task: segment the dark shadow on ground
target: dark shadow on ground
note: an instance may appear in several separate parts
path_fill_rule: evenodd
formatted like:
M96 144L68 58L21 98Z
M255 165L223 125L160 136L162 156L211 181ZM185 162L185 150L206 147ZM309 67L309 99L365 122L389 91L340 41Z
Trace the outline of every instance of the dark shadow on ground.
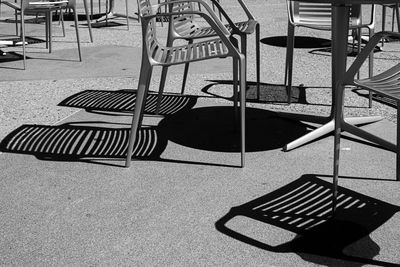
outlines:
M397 104L396 100L380 95L379 95L372 93L372 98L373 100L382 104L384 104L394 108L397 108ZM369 98L369 94L367 90L359 89L360 88L356 88L351 91L353 92L360 96L365 98Z
M159 128L160 134L169 140L182 145L193 148L211 151L228 152L239 152L240 128L239 120L235 120L234 111L233 107L225 106L214 106L212 107L195 108L186 112L165 117L159 124ZM303 124L280 118L273 112L261 109L246 107L246 152L262 151L280 148L289 142L307 133L307 129Z
M295 48L315 48L330 47L331 45L331 41L327 39L314 37L306 36L295 36ZM259 41L262 43L268 45L280 47L287 47L287 36L273 36L265 38L264 38Z
M85 90L69 97L62 101L59 106L71 107L84 109L88 111L125 112L129 112L131 115L134 110L136 97L136 90L120 90L116 91L100 90ZM160 106L159 115L169 115L190 110L197 102L197 97L195 96L168 94L164 94ZM147 114L155 114L157 99L157 94L153 93L149 93L146 100L146 104L144 112Z
M60 125L51 126L45 125L23 125L18 128L6 136L0 143L0 151L3 152L33 155L39 159L43 160L62 161L78 161L95 162L90 159L114 159L125 158L128 144L130 129L129 127L122 128L116 124L109 127L87 126L88 125L104 124L104 122L82 122L78 123L68 123ZM140 159L158 159L165 148L168 141L160 136L156 127L142 127L138 133L138 137L134 145L133 153L133 157Z
M387 221L396 213L400 211L399 207L339 186L338 203L338 210L333 218L331 211L331 190L332 184L321 179L315 175L303 175L297 180L261 197L231 209L228 213L215 223L216 229L222 233L240 241L256 247L262 249L278 253L296 253L306 261L326 266L362 266L366 264L381 266L399 266L399 263L385 262L373 259L380 251L379 245L373 241L369 235ZM280 231L275 235L275 239L280 239L277 244L265 231Z
M246 101L253 103L287 103L288 101L286 86L282 84L278 84L260 83L260 92L258 96L257 89L257 83L248 81L246 91ZM292 86L292 103L308 104L306 98L306 87L300 86ZM213 83L206 86L201 91L212 96L222 98L229 100L233 100L233 97L226 98L212 92L211 88L215 85L224 84L233 85L233 80L208 80Z

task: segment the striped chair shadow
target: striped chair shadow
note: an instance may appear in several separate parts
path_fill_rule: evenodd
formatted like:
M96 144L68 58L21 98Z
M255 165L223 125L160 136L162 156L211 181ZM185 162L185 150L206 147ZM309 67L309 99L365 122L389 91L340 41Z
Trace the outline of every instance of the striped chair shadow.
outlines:
M61 102L59 105L62 106L81 108L88 110L95 110L117 112L132 112L134 111L136 96L136 91L128 90L109 91L103 90L87 90L71 96ZM197 103L197 97L193 96L181 95L163 94L159 112L160 115L168 115L173 114L190 109ZM157 99L157 94L148 93L145 108L145 113L154 114L156 109Z
M55 126L37 125L22 125L4 138L0 144L0 151L4 152L24 154L31 154L41 159L58 160L77 160L85 158L108 158L112 159L125 158L127 154L128 141L130 128L110 128L64 125ZM156 128L144 128L139 131L139 137L134 145L133 152L134 157L146 159L158 158L165 148L167 144L167 140L163 139L157 132Z
M400 211L399 207L339 186L338 199L338 206L334 218L332 214L332 184L320 179L314 175L304 175L297 180L261 197L239 206L233 208L223 217L216 222L215 226L221 232L231 237L259 248L275 252L288 253L292 252L323 256L380 265L372 259L374 255L361 257L345 255L343 249L368 235L388 220L396 213ZM271 245L275 240L259 240L269 234L247 229L257 225L253 228L271 230L270 225L276 229L285 230L297 234L294 239L284 243ZM242 226L231 225L238 218L245 219L247 223L242 223Z

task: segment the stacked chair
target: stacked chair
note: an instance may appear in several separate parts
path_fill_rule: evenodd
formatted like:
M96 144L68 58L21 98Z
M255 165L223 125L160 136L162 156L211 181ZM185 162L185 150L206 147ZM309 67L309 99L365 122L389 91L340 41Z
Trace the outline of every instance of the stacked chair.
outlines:
M132 153L135 142L138 137L138 130L140 129L143 116L143 112L151 78L153 67L158 66L165 67L199 61L203 61L211 59L224 58L231 57L233 62L233 85L234 99L238 98L237 94L240 92L240 135L241 165L243 168L245 161L245 112L246 98L245 94L246 86L246 60L245 56L238 48L238 41L232 37L231 33L222 23L218 17L208 5L200 0L180 0L166 3L162 3L152 6L149 0L138 0L139 13L142 29L142 59L134 113L132 121L126 160L126 167L129 167L131 163ZM205 39L191 39L192 41L185 45L173 45L170 41L165 45L161 43L157 37L157 29L156 18L168 18L175 22L183 21L192 16L198 16L204 19L208 24L211 30L215 33L216 37ZM202 11L193 9L193 4L201 5ZM234 114L238 110L237 106L237 101L234 101ZM169 6L166 12L164 6Z

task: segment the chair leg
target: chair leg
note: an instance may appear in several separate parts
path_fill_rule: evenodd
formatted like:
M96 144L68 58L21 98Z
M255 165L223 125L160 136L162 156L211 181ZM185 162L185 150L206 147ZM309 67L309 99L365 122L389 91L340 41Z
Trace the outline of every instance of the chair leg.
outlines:
M374 58L374 51L372 51L369 56L369 60L368 64L369 70L369 78L373 76L373 72ZM369 91L369 108L372 108L372 103L373 99L372 98L373 94L372 91ZM374 34L374 28L368 28L369 32L369 39L371 39Z
M146 100L146 96L148 89L147 85L152 73L152 68L148 61L142 58L142 63L140 73L139 83L136 97L134 114L132 120L131 128L128 146L127 151L127 156L125 166L130 168L133 149L134 144L136 140L137 133L140 127L141 115Z
M24 13L25 12L21 11L21 30L22 40L23 56L23 68L25 71L26 67L26 52L25 35L25 26L24 17Z
M158 115L160 110L162 99L163 94L165 85L166 78L167 76L168 68L167 66L163 66L160 80L159 89L157 99L155 114Z
M233 63L232 61L233 69L233 100L234 118L234 125L237 125L238 117L238 66L238 60L235 58L233 58Z
M285 75L285 82L287 93L287 100L288 104L291 104L292 92L292 81L293 61L294 47L295 35L294 37L295 32L295 28L292 24L288 24L287 46L286 54Z
M48 18L48 25L49 23L48 27L49 31L48 33L49 39L49 53L53 52L52 51L52 18L53 12L51 11L50 10L47 14Z
M64 13L63 9L60 9L60 19L62 28L63 36L64 37L66 36L65 29L64 17Z
M382 31L385 31L386 15L386 6L384 5L382 5ZM382 38L381 42L382 48L384 45L384 38Z
M256 84L257 95L257 99L259 99L260 95L260 26L258 23L256 26L255 36L256 46L256 78L257 86Z
M245 167L245 146L246 148L245 141L245 120L246 98L246 58L247 57L241 56L239 60L240 91L240 121L241 131L240 135L241 137L240 141L241 153L241 167Z
M76 34L77 44L79 56L79 61L82 61L81 51L80 42L78 26L78 17L76 9L76 6L71 7L73 8L74 15L74 19Z
M395 8L396 17L397 23L397 31L400 32L400 18L399 9L399 5L400 4L396 3L394 8Z
M128 4L128 0L125 0L126 10L126 18L127 28L129 31L129 20L128 9L129 11Z
M185 63L183 78L181 90L181 93L183 96L184 92L186 85L187 77L189 69L189 62ZM188 42L189 46L190 45L193 43L193 39L190 39Z
M84 7L85 11L86 17L87 22L89 31L90 40L93 44L93 37L92 32L91 19L89 14L87 0L83 0ZM91 1L92 15L93 13L93 1Z
M397 150L396 153L396 180L399 181L400 181L400 143L400 101L397 101L397 139L396 146Z

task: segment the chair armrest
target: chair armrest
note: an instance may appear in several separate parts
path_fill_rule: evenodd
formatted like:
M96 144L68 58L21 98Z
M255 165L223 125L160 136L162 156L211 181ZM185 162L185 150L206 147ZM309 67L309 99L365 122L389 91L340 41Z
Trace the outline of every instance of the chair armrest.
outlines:
M195 11L189 12L189 11L173 13L174 12L158 12L157 15L161 15L166 16L176 15L178 16L182 14L200 15L201 16L205 18L208 23L208 21L206 17L209 19L213 18L212 19L218 28L222 31L225 36L229 36L231 34L230 33L216 15L214 11L212 10L208 4L201 0L175 0L172 2L165 2L155 5L152 6L153 10L161 10L160 8L163 6L167 5L183 3L188 3L192 2L197 3L204 7L207 10L208 14L205 13L200 11Z
M184 15L198 15L205 19L205 20L216 33L221 40L231 53L233 53L237 56L242 56L237 47L237 43L235 46L232 42L236 42L236 39L231 40L231 35L230 33L217 17L213 18L207 14L203 12L197 11L186 11L184 12L164 12L151 15L145 15L141 17L146 24L148 20L158 17L164 17ZM192 2L190 1L199 2L203 2L200 0L192 0L188 1L187 0L183 1L175 1L178 2Z
M345 74L343 81L346 84L352 84L355 76L362 65L368 57L374 50L376 46L380 41L383 38L389 36L393 36L400 37L400 33L394 32L379 32L375 34L374 34L367 44L361 51L354 61Z

